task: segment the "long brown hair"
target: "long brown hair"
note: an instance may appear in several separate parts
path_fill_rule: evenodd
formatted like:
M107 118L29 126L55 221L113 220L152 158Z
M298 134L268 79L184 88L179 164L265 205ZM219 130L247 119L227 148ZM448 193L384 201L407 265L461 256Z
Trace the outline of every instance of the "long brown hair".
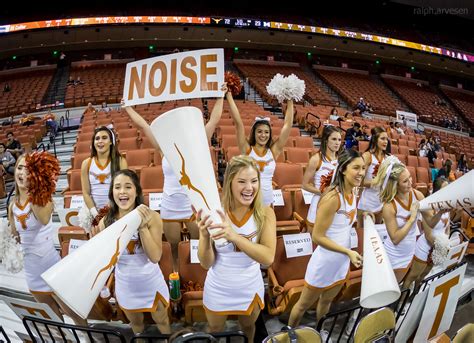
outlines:
M257 226L257 237L259 237L264 224L264 207L262 199L259 168L253 158L245 155L239 155L232 158L228 164L224 175L223 196L222 201L224 209L226 213L230 212L235 207L234 198L232 191L232 182L236 174L241 170L249 167L255 170L258 176L259 186L257 193L251 205L254 214L254 218Z
M379 138L382 133L388 133L381 127L375 127L371 129L371 137L367 151L371 152L375 154L376 153L378 149L378 145L377 145ZM382 152L386 155L390 155L391 151L391 147L390 140L389 138L388 141L387 148Z
M91 148L91 159L98 156L98 154L94 144L96 135L101 131L105 131L108 135L111 143L109 150L109 157L111 165L111 173L112 175L116 172L120 170L120 165L121 155L115 143L115 136L111 129L110 129L105 126L100 126L94 130L92 137Z
M345 149L338 157L338 165L334 173L335 173L333 180L329 188L324 192L323 196L327 194L334 189L339 190L343 195L345 191L344 180L344 172L352 161L357 158L362 158L362 155L358 151L351 149Z
M251 129L250 135L249 138L249 145L252 147L256 145L256 140L255 136L256 132L258 126L263 125L264 125L268 126L269 132L269 137L267 142L265 146L268 149L270 149L272 144L272 129L269 121L265 120L258 120L256 121L255 121Z
M330 137L332 133L336 132L340 134L342 134L341 133L340 129L332 125L328 125L324 127L321 140L320 151L322 156L327 160L326 152L329 138ZM343 151L342 136L341 139L341 144L339 149L340 150L336 152L336 158L341 151Z

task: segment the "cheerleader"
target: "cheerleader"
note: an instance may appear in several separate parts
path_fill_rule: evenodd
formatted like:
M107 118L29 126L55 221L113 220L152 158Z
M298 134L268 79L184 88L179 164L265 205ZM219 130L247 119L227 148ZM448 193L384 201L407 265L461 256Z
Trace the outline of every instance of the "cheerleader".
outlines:
M170 243L172 248L174 269L177 270L177 266L178 244L181 239L181 230L184 224L189 231L191 238L197 239L199 234L199 230L195 221L195 216L191 206L190 200L175 174L170 164L163 156L160 146L154 137L150 127L146 121L131 107L124 107L131 119L145 134L152 144L155 149L158 150L162 157L162 166L164 177L163 195L160 214L163 221L163 227L166 240ZM209 121L205 124L205 129L208 140L210 140L221 117L223 108L223 98L218 98L211 112ZM224 84L220 89L227 93L227 86Z
M62 319L62 315L61 311L73 319L76 324L87 326L87 321L82 319L67 307L59 298L54 295L52 290L41 277L41 274L50 268L60 260L60 256L55 248L53 238L52 220L53 204L50 200L43 206L32 203L28 188L31 185L28 179L29 175L25 155L21 155L16 162L14 174L15 184L15 194L14 201L10 204L8 214L10 225L12 229L12 233L20 241L24 257L24 269L27 285L31 293L37 302L46 304Z
M114 134L109 128L103 126L95 129L92 137L91 148L91 156L83 161L81 168L81 183L83 196L85 205L89 210L93 217L97 216L100 209L108 205L108 193L110 186L112 176L116 171L127 168L127 162L120 154L116 145Z
M389 140L387 132L382 127L375 127L371 129L371 137L367 151L363 153L362 157L364 158L367 170L363 185L364 187L358 205L358 212L357 223L359 228L362 228L363 221L362 216L362 212L372 212L375 216L375 221L377 224L381 223L382 217L381 212L382 208L382 204L380 200L378 190L373 187L372 182L375 177L380 166L386 157L390 155Z
M162 254L162 222L159 214L143 204L143 193L137 176L132 170L124 169L114 174L109 192L110 209L107 214L99 223L99 231L104 229L137 208L142 220L138 232L133 235L131 240L119 258L115 270L115 295L118 304L130 321L132 329L135 335L144 331L144 313L149 312L161 333L171 333L167 310L169 303L169 290L158 264Z
M276 245L276 220L272 207L262 205L259 169L254 160L247 156L242 155L232 158L228 165L224 176L223 199L223 206L225 214L219 211L223 223L213 224L208 216L201 216L202 210L198 211L197 219L200 231L198 254L200 262L203 268L208 269L204 287L203 304L211 333L223 331L228 315L237 315L242 329L250 342L254 342L255 322L260 312L264 307L264 284L260 269L260 264L269 266L273 262ZM230 243L224 246L213 246L212 240L224 238ZM211 236L207 229L220 229Z
M250 136L248 140L245 135L245 128L238 109L235 103L231 92L227 92L226 97L229 103L231 115L236 126L238 146L242 154L248 155L255 159L259 167L263 199L264 205L271 205L273 202L273 192L272 181L276 166L276 160L283 150L289 137L293 122L294 111L293 106L293 100L288 100L285 115L285 121L279 137L274 142L272 138L272 131L269 117L257 117L251 128Z
M418 287L421 282L429 273L433 267L433 263L430 258L431 252L432 254L435 240L437 235L445 235L449 236L450 228L450 212L444 212L441 217L440 221L432 228L423 221L423 229L424 233L417 239L413 262L403 285L405 287L410 287L411 283L415 280L415 287ZM440 177L433 182L433 193L443 188L449 184L447 179L443 177Z
M288 323L292 327L298 326L304 313L317 301L316 317L319 321L328 311L333 300L341 290L348 275L351 262L357 269L362 263L362 258L357 252L350 249L350 236L351 228L356 218L356 201L355 188L361 186L365 173L365 163L360 154L354 150L347 150L339 155L337 168L335 172L335 178L330 187L321 198L318 205L318 212L312 234L313 241L318 245L313 253L306 270L304 287L298 301L292 309Z
M390 157L383 162L373 182L373 186L380 190L380 199L383 204L382 212L383 218L389 237L384 243L386 251L399 283L405 276L411 264L415 252L417 229L417 222L419 214L419 201L424 198L423 194L417 190L412 188L412 179L410 174L404 165L394 157ZM434 227L439 220L444 212L440 211L434 217L431 211L421 212L423 218L430 227Z
M329 178L330 180L337 166L337 156L340 151L342 139L339 129L331 125L329 125L324 128L321 141L321 147L320 152L312 156L304 173L302 188L305 190L314 194L312 198L310 207L308 211L307 220L307 230L311 233L313 228L316 216L318 202L324 190L321 186L322 181Z

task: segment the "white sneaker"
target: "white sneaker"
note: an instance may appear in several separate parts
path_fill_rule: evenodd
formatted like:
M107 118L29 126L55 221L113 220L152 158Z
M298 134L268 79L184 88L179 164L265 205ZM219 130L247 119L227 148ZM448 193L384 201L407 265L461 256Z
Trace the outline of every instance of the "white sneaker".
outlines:
M321 329L320 332L319 332L323 343L332 343L332 340L329 336L329 332L327 330Z

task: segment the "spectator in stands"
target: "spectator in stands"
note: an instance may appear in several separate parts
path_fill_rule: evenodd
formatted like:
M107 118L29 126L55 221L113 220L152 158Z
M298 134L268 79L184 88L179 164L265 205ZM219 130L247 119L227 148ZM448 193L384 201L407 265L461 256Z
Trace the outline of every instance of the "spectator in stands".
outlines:
M404 134L405 136L405 133L401 126L402 125L398 122L397 121L394 125L395 130L398 134L403 136Z
M338 111L335 107L333 108L332 108L329 119L332 120L336 121L338 120L342 120L339 115L338 112Z
M468 165L468 161L466 155L463 153L462 152L458 161L458 164L457 169L462 172L465 173L467 173L469 170Z
M80 77L79 75L74 83L75 86L84 84L84 80L83 82Z
M51 112L51 109L49 109L47 114L43 117L43 121L53 137L55 137L57 134L58 128L58 124L57 124L55 115Z
M347 122L354 122L354 118L352 112L349 112L349 111L345 113L344 118L343 120Z
M421 157L427 157L428 153L428 147L425 139L422 139L419 144L418 149L418 155Z
M374 111L373 108L369 102L367 102L366 105L366 112L372 112Z
M243 155L232 157L225 170L222 199L223 211L219 211L220 223L213 223L208 214L204 216L201 208L197 214L197 221L199 228L199 241L198 254L200 263L203 268L208 270L203 293L203 303L210 332L223 332L228 315L233 314L237 315L242 330L245 334L249 342L254 342L255 328L255 323L264 307L264 284L259 265L271 265L274 259L276 244L276 221L275 214L271 206L264 205L260 196L261 188L260 167L252 157ZM213 240L222 238L231 244L223 245L213 244ZM215 229L211 239L208 229Z
M33 116L29 116L25 113L27 112L22 112L22 116L19 121L20 125L24 126L28 126L27 127L34 124L34 122L35 118Z
M75 85L75 81L72 76L70 76L66 84L68 85L66 86L73 86Z
M23 149L20 142L14 138L14 135L11 131L7 133L7 142L6 147L8 152L9 152L17 159L23 153Z
M443 167L439 169L437 174L437 178L441 177L445 177L446 178L450 181L455 181L456 177L455 178L454 170L452 170L452 161L449 159L448 159L443 163Z
M367 106L363 98L361 97L355 107L356 110L357 108L360 112L361 113L365 112L367 110Z
M9 83L5 83L4 87L3 92L6 93L11 91L11 87Z
M361 131L361 124L357 122L355 122L352 128L350 128L346 131L345 140L345 145L346 149L350 149L354 147L357 148L360 140L363 140L363 134Z
M109 201L108 195L112 177L117 171L128 168L127 162L118 150L115 140L115 135L109 128L102 126L95 129L91 140L91 156L83 161L81 167L81 179L82 191L85 204L94 218L97 216L100 209L108 205Z
M89 102L86 108L83 113L83 117L86 116L95 116L97 114L97 110L93 107L92 103Z
M106 112L106 113L111 111L112 109L109 107L108 106L106 102L103 102L100 109L99 108L99 112Z
M0 168L0 172L1 176L5 175L7 172L9 175L13 175L16 161L15 157L8 151L7 152L6 147L4 143L0 143L0 159L1 163Z
M108 202L110 209L105 216L99 223L98 228L101 231L137 208L141 221L138 231L134 233L124 252L120 256L115 267L115 296L119 305L129 320L134 334L141 334L145 328L144 321L144 313L149 312L161 334L171 334L168 313L168 308L170 303L168 286L158 264L162 256L162 245L163 225L160 215L143 204L144 198L139 179L135 172L127 169L115 172L108 191Z
M276 165L276 160L282 152L290 135L293 122L294 111L293 100L286 100L286 106L284 124L278 138L274 140L272 138L272 130L269 117L256 117L251 129L249 138L246 137L244 125L238 108L231 93L227 91L226 96L230 108L230 112L236 127L238 147L241 153L252 157L256 160L260 167L262 182L261 186L262 190L263 201L266 206L273 204L273 192L272 181Z
M14 118L12 114L8 119L2 122L2 126L10 126L8 125L12 126L14 122Z

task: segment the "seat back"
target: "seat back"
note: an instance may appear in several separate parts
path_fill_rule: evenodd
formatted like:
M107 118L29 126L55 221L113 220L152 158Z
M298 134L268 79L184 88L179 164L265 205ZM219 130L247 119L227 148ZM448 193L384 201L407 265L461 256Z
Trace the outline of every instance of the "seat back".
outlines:
M149 190L156 190L163 189L164 179L163 171L161 165L151 167L146 167L142 168L140 175L140 183L144 192L146 192Z
M297 164L281 163L276 163L276 168L273 179L277 184L279 188L290 185L297 185L301 186L303 178L303 170L302 166Z
M207 271L198 263L191 263L190 256L190 241L181 241L178 245L178 259L181 283L185 284L191 281L194 283L199 283L203 288L207 273Z
M382 308L371 313L364 317L359 323L356 328L354 335L354 343L363 343L372 341L374 338L382 336L386 330L390 330L395 328L395 314L391 309L387 308Z
M153 160L152 153L153 155L153 150L151 149L139 149L135 150L128 150L126 156L127 163L129 167L138 166L150 166Z
M306 148L295 148L297 147L291 148L285 148L286 152L286 161L292 163L303 163L307 164L309 162L310 156L312 149Z
M162 241L162 253L161 258L159 262L159 265L165 280L168 284L169 276L173 271L173 261L170 242Z

